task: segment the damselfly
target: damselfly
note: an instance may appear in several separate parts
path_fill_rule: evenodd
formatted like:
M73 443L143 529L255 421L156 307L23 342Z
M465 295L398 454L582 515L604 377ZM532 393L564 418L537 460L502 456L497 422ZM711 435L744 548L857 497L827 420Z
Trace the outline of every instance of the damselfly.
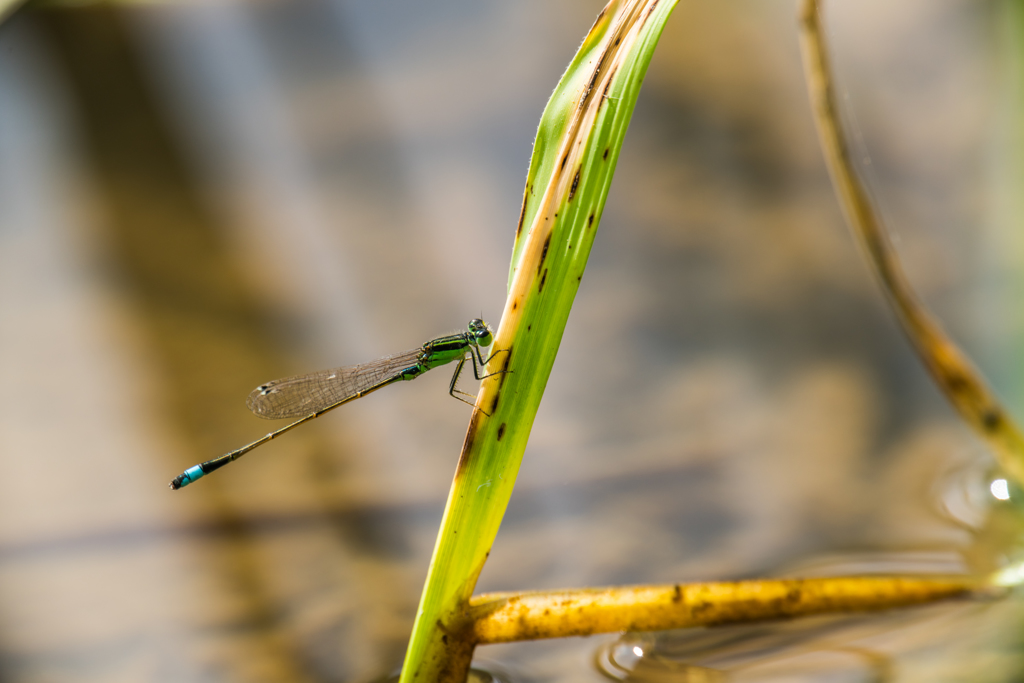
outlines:
M457 389L458 379L467 361L472 363L475 379L480 380L490 376L481 374L490 358L484 359L482 352L493 344L493 331L483 320L475 319L469 322L466 331L432 339L416 349L363 364L333 369L277 380L261 385L251 392L247 400L248 408L258 416L267 419L302 418L247 445L216 458L189 468L170 483L170 488L176 490L185 486L237 459L250 451L282 434L331 410L395 382L414 379L432 369L454 361L458 362L449 387L450 395L469 404L474 405L458 395L471 396Z

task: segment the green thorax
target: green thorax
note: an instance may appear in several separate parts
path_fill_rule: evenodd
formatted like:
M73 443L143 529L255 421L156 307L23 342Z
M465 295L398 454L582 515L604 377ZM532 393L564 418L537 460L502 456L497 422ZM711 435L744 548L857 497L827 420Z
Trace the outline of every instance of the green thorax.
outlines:
M439 337L425 343L422 347L418 363L423 372L458 360L464 357L472 342L468 338L467 332Z

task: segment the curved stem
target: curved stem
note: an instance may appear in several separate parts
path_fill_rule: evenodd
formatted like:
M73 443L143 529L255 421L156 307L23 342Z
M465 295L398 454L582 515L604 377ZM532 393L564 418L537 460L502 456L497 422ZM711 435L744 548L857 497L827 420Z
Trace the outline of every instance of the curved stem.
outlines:
M961 416L991 447L1002 469L1024 487L1024 436L990 389L980 373L918 300L910 285L865 187L854 169L849 146L840 121L836 95L820 20L819 0L804 0L801 9L801 44L806 77L813 113L822 147L835 190L849 225L868 256L908 337L933 378Z

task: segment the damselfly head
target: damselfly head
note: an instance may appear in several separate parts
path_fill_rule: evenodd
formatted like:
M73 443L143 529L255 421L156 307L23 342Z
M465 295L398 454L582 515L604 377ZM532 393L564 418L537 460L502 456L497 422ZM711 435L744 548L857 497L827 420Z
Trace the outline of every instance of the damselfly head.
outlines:
M493 341L493 334L491 329L488 324L481 319L475 319L469 322L468 327L469 332L476 344L481 347L487 347L491 345Z

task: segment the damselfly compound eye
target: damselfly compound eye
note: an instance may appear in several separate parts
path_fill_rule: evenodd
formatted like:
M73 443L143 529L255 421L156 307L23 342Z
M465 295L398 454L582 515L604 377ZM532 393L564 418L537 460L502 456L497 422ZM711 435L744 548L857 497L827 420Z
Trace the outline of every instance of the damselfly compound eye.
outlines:
M469 323L468 328L470 333L474 338L479 346L484 347L490 346L493 340L493 335L487 323L480 319L474 319Z

